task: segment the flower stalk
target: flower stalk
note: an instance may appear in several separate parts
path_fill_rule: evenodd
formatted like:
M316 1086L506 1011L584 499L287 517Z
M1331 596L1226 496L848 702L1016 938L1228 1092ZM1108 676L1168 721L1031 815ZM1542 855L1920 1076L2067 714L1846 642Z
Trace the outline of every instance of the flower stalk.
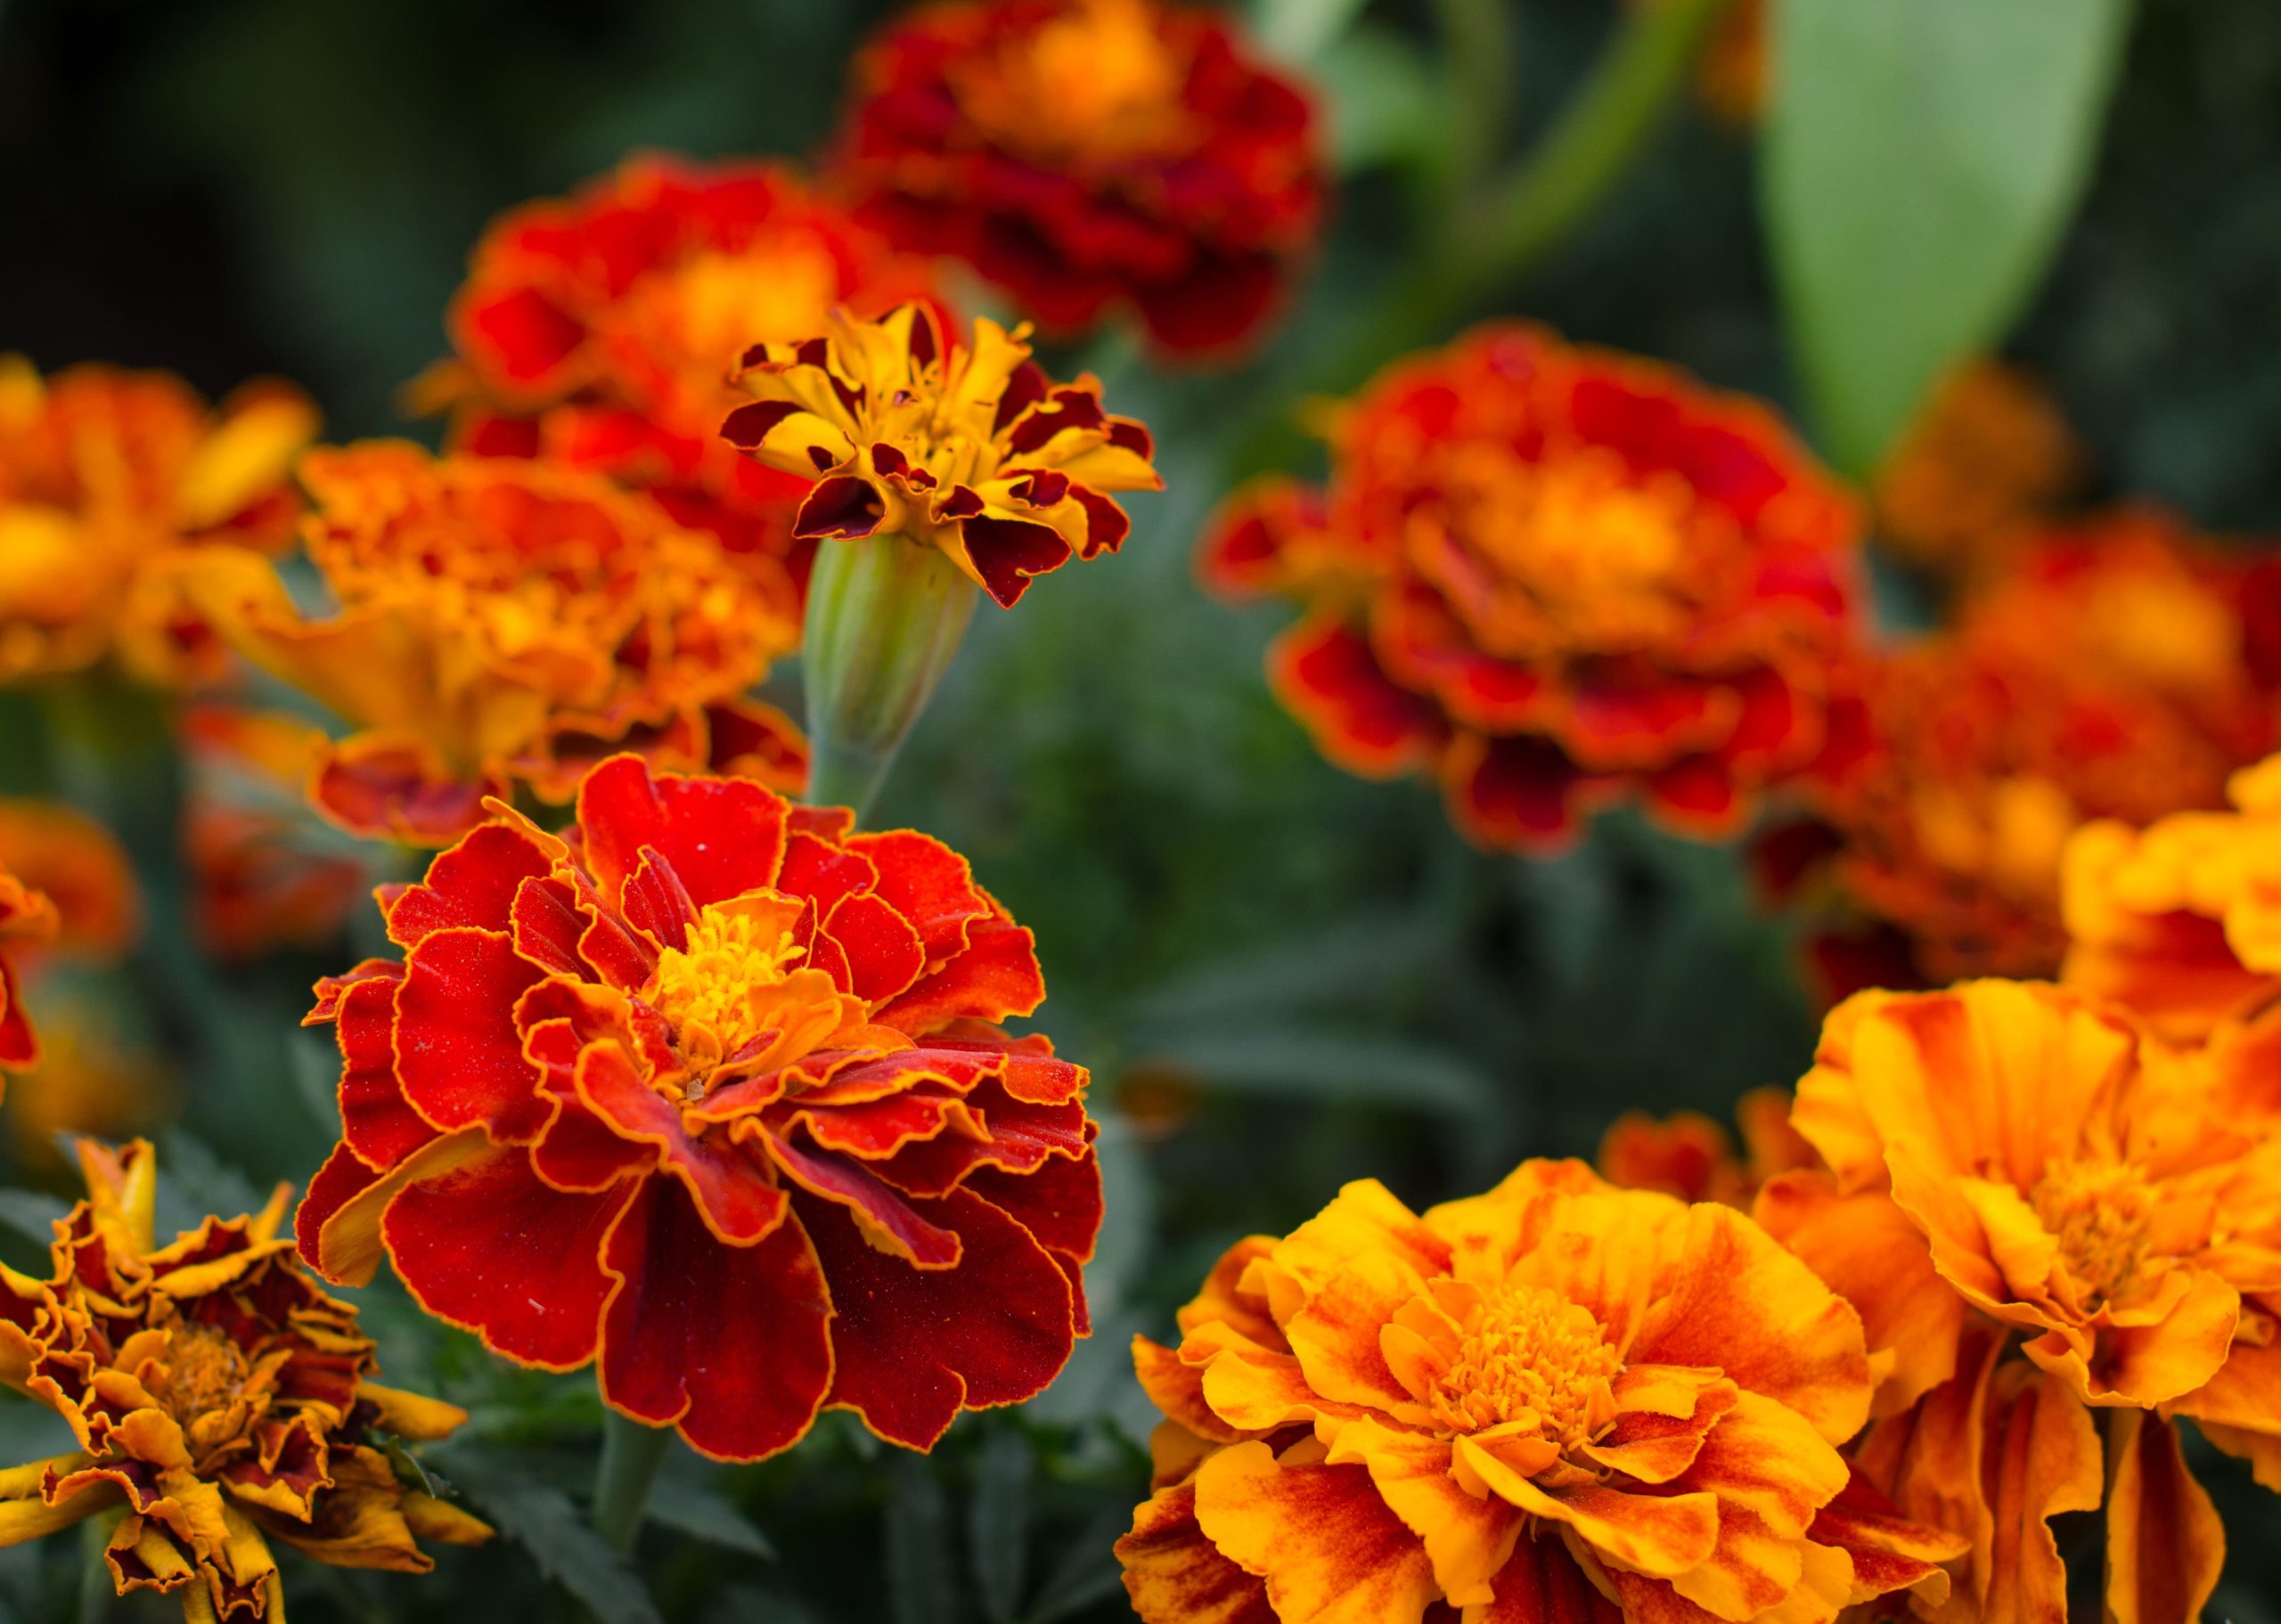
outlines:
M820 550L810 584L804 642L811 765L810 804L848 805L861 819L884 781L897 752L948 669L972 618L979 590L939 549L891 535L830 542Z
M613 1410L605 1410L602 1449L591 1512L593 1529L612 1548L625 1554L633 1550L644 1519L649 1495L674 1436L673 1429L653 1427Z

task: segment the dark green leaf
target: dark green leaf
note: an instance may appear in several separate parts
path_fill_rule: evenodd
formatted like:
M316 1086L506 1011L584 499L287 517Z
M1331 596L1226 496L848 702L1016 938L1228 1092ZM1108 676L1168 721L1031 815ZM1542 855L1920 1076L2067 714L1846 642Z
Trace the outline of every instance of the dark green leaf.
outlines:
M1485 1076L1456 1055L1378 1034L1311 1028L1249 1028L1215 1032L1194 1030L1161 1032L1142 1051L1150 1060L1174 1062L1199 1073L1207 1089L1302 1098L1319 1103L1336 1101L1394 1105L1431 1112L1469 1112L1483 1109L1493 1092Z
M557 1583L593 1612L601 1624L662 1624L661 1617L643 1584L623 1558L597 1535L568 1496L557 1487L531 1480L496 1464L496 1457L456 1450L450 1455L447 1469L467 1489L477 1508L507 1537L526 1547L543 1576Z
M967 1508L969 1540L982 1610L993 1624L1011 1624L1018 1615L1026 1569L1030 1477L1034 1464L1033 1453L1026 1439L1010 1425L1002 1425L992 1432L977 1457L972 1491Z
M958 1618L955 1562L947 1497L925 1458L903 1456L893 1464L886 1516L886 1554L889 1597L895 1624L953 1624Z
M2036 286L2082 187L2129 20L2129 0L1911 0L1867 4L1862 0L1778 0L1774 56L1781 69L1763 149L1765 212L1795 355L1832 456L1857 475L1872 468L1949 365L1999 338Z
M1121 1567L1114 1555L1113 1544L1130 1524L1130 1513L1116 1506L1100 1514L1068 1546L1062 1560L1046 1578L1024 1620L1024 1624L1055 1624L1114 1595L1121 1587Z
M646 1507L649 1520L721 1548L762 1561L775 1562L778 1555L767 1538L724 1496L701 1482L667 1473L654 1484Z
M0 1189L0 1223L18 1232L44 1250L53 1239L53 1223L65 1216L69 1209L61 1200L37 1192L20 1189Z

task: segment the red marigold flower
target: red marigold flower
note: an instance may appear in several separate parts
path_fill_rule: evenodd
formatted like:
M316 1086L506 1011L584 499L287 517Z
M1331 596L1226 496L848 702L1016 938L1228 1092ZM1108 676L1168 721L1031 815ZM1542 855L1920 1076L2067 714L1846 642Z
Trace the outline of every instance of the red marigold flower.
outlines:
M2273 742L2273 714L2244 657L2242 569L2202 545L2176 521L2147 510L2125 510L2048 535L1966 601L1951 632L1865 665L1856 682L1859 710L1842 758L1823 771L1822 815L1835 836L1827 876L1841 911L1881 930L1897 951L1878 965L1885 984L1937 985L1983 975L2038 978L2056 973L2067 943L2059 907L2060 858L2071 835L2089 819L2112 819L2136 828L2178 810L2222 807L2229 773L2260 758Z
M453 407L452 445L476 454L531 456L597 469L654 496L682 525L714 532L732 552L781 559L803 578L808 546L792 542L789 520L804 485L737 457L717 439L718 423L739 398L725 380L735 358L756 340L790 341L821 331L834 308L875 317L904 302L933 298L932 272L920 261L895 255L780 163L704 164L650 154L632 159L565 199L543 199L508 211L479 241L448 318L457 361L443 363L413 388L417 399Z
M1668 368L1564 343L1538 328L1497 324L1391 369L1337 415L1330 434L1334 469L1326 490L1274 482L1238 496L1206 535L1200 561L1206 583L1235 597L1273 592L1302 600L1310 612L1271 655L1271 681L1334 763L1371 777L1423 770L1440 777L1458 825L1484 844L1539 852L1560 845L1593 805L1634 794L1672 827L1708 837L1734 832L1761 790L1806 766L1825 747L1830 669L1855 632L1855 514L1851 502L1762 406L1707 391Z
M1818 1155L1789 1122L1793 1099L1789 1089L1770 1086L1750 1090L1736 1105L1735 1116L1743 1147L1738 1155L1733 1138L1721 1124L1697 1112L1680 1111L1661 1119L1638 1110L1623 1113L1605 1133L1595 1162L1601 1176L1618 1187L1658 1191L1688 1202L1713 1201L1747 1211L1760 1187L1778 1173L1818 1165Z
M0 1080L7 1071L29 1068L39 1059L39 1046L20 1000L14 954L23 947L51 942L58 930L57 912L46 895L31 888L0 861Z
M270 565L243 550L206 549L189 556L181 571L190 592L217 630L256 663L325 703L356 730L321 751L309 793L320 810L350 831L440 846L475 824L484 796L521 783L546 803L567 803L589 764L628 747L670 765L707 767L730 755L780 782L797 782L805 758L791 722L743 697L798 636L792 592L781 570L733 567L712 537L677 527L658 505L591 472L511 459L432 458L411 445L377 442L309 454L300 472L313 501L306 546L337 608L323 618L304 613Z
M896 535L938 549L1002 607L1011 607L1034 576L1121 547L1131 520L1109 493L1160 488L1149 432L1138 421L1105 413L1097 379L1055 386L1030 359L1026 328L1009 332L985 319L977 322L973 348L945 345L930 312L910 305L873 323L835 314L829 338L752 347L735 379L754 402L738 408L721 428L724 438L758 461L812 483L793 526L796 537L816 539Z
M258 1215L208 1220L160 1249L152 1236L156 1166L150 1145L139 1141L117 1153L80 1141L89 1196L56 1226L53 1273L45 1281L0 1269L0 1379L59 1414L77 1435L77 1451L0 1473L0 1542L38 1538L109 1510L123 1513L103 1553L118 1591L180 1592L187 1624L283 1619L284 1604L271 1538L331 1565L425 1573L434 1565L417 1541L480 1544L493 1530L466 1512L402 1483L375 1435L420 1440L445 1438L467 1418L456 1407L375 1383L374 1343L359 1330L356 1310L320 1292L279 1230L286 1188Z
M84 364L44 381L21 356L0 355L0 681L84 668L115 652L141 676L168 681L215 676L223 652L174 590L165 566L184 544L219 541L273 551L290 539L297 505L287 476L293 457L315 436L315 411L298 391L278 383L250 385L213 409L173 375Z
M312 1021L338 1024L345 1138L314 1182L295 1224L305 1253L331 1279L368 1280L384 1252L423 1308L523 1364L564 1370L596 1361L604 1401L717 1457L754 1460L797 1442L824 1404L853 1408L884 1439L925 1449L963 1408L1011 1404L1043 1389L1086 1328L1080 1277L1101 1212L1084 1069L1055 1057L1042 1036L1008 1037L997 1023L1034 1011L1044 994L1031 939L973 879L962 858L915 831L854 834L844 811L794 807L751 781L659 776L624 756L591 773L565 839L502 812L436 860L424 882L385 898L389 935L405 952L323 983Z
M887 27L858 57L853 98L833 163L836 175L858 199L858 213L902 247L959 257L1010 292L1025 311L1052 330L1082 329L1116 304L1134 306L1158 347L1180 354L1237 345L1259 331L1317 233L1326 190L1322 134L1305 89L1256 61L1215 12L1140 0L985 0L923 8Z

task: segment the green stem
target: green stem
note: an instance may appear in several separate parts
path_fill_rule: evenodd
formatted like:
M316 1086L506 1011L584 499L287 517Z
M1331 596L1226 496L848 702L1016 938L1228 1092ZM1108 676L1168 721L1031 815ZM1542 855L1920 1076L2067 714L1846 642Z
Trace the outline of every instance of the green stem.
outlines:
M605 1411L603 1441L591 1512L593 1526L607 1544L622 1554L633 1550L643 1521L649 1494L674 1433L669 1429L652 1428L611 1409Z
M1468 214L1479 203L1482 187L1494 169L1504 137L1513 76L1508 0L1437 0L1453 103L1451 110L1451 197L1456 213Z
M77 1624L108 1624L118 1592L105 1552L112 1535L126 1514L124 1505L93 1515L81 1523L82 1568L76 1610Z

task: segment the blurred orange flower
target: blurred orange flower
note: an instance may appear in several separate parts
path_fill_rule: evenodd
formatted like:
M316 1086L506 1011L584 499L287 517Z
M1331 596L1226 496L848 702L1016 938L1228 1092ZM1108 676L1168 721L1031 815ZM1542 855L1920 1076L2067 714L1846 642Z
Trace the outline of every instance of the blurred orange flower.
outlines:
M325 733L298 715L204 703L188 710L180 728L190 770L182 836L192 883L192 924L202 948L225 959L249 959L282 947L325 945L337 938L351 913L368 896L372 876L365 864L339 848L339 836L308 817L304 790L326 752Z
M790 722L743 697L798 637L792 592L781 573L732 565L712 537L679 528L649 499L617 490L599 474L526 461L430 456L410 445L378 442L310 453L301 469L313 502L306 545L337 607L323 618L304 613L267 562L242 549L205 549L189 556L182 571L188 592L219 632L251 660L331 707L355 731L319 751L310 796L322 812L354 833L444 845L480 820L482 799L520 785L543 802L565 803L593 761L628 747L668 764L707 765L727 746L779 782L798 780L804 755Z
M2261 757L2273 742L2273 710L2244 657L2241 572L2162 515L2132 509L2048 535L1966 600L1951 632L1860 666L1841 747L1817 773L1835 902L1878 928L1892 944L1865 972L1876 985L1938 985L1974 975L2051 975L2065 947L2059 890L2061 855L2076 828L2097 818L2139 828L2173 811L2221 806L2229 772Z
M66 1134L87 1134L110 1139L149 1129L173 1100L175 1079L153 1052L119 1039L110 1013L52 984L41 989L41 1053L37 1065L10 1079L7 1117L10 1140L20 1166L50 1170L62 1165L59 1138Z
M25 885L47 896L59 917L53 943L59 952L94 961L112 960L130 950L142 930L143 902L131 861L115 836L102 823L61 802L0 798L0 870L12 870Z
M416 1541L479 1544L492 1530L465 1512L401 1483L374 1435L417 1440L444 1438L467 1418L455 1407L375 1384L373 1343L359 1331L356 1310L318 1291L279 1230L285 1189L259 1215L206 1220L161 1250L152 1234L156 1171L151 1147L139 1141L117 1153L80 1142L89 1195L57 1228L53 1274L45 1281L0 1270L0 1379L58 1413L77 1434L78 1451L0 1473L0 1543L18 1544L114 1509L123 1512L104 1551L117 1591L179 1592L191 1624L284 1617L273 1538L330 1565L425 1572L434 1566Z
M174 376L86 364L44 380L21 356L0 355L0 682L85 668L114 653L142 677L168 681L216 675L222 652L182 602L162 567L179 546L218 540L272 551L290 539L297 505L287 477L293 457L315 436L315 411L298 392L277 383L249 386L214 410Z
M792 528L799 539L858 538L887 534L937 548L1001 606L1011 607L1036 575L1121 547L1131 522L1110 494L1161 488L1149 434L1138 421L1105 413L1097 379L1055 386L1031 360L1026 328L1009 332L985 319L977 322L972 348L948 345L925 307L907 305L877 323L834 315L829 338L752 347L735 379L752 402L735 410L722 428L724 439L759 461L811 483Z
M650 494L683 526L713 532L732 553L778 559L802 578L811 545L792 541L789 518L804 485L738 457L717 438L719 421L740 399L726 380L736 357L756 341L792 341L820 331L837 307L866 318L933 295L932 273L922 262L895 256L781 164L743 162L708 164L648 154L631 159L565 199L539 200L507 212L485 232L449 314L456 361L442 363L413 388L419 403L451 406L453 448L480 455L534 456L600 470Z
M1844 1606L1905 1589L1940 1602L1961 1539L1895 1519L1837 1452L1866 1417L1873 1379L1858 1316L1739 1212L1607 1187L1580 1163L1528 1162L1491 1194L1413 1214L1375 1181L1358 1182L1288 1238L1252 1237L1233 1247L1181 1317L1178 1348L1135 1340L1140 1378L1167 1417L1152 1441L1157 1490L1118 1548L1134 1608L1149 1624L1350 1619L1402 1624L1463 1613L1468 1620L1829 1618Z
M1275 689L1336 763L1373 777L1423 769L1439 775L1458 826L1480 843L1536 852L1559 846L1598 804L1638 795L1664 822L1706 838L1737 832L1762 789L1801 770L1825 749L1831 668L1856 634L1856 515L1847 498L1766 410L1656 365L1562 343L1540 329L1500 324L1391 368L1332 420L1333 472L1327 490L1272 482L1236 498L1206 536L1200 564L1208 584L1234 596L1275 592L1301 600L1309 612L1270 657Z
M1641 1111L1627 1111L1604 1134L1596 1160L1600 1176L1619 1187L1657 1191L1689 1202L1713 1201L1747 1210L1760 1186L1780 1172L1814 1165L1819 1158L1788 1122L1793 1101L1788 1089L1770 1086L1748 1091L1737 1104L1735 1114L1744 1149L1737 1155L1734 1138L1721 1124L1699 1113L1683 1110L1660 1119Z
M2257 1305L2281 1287L2281 1139L2255 1124L2221 1120L2195 1073L2109 1007L2051 986L1987 981L1928 994L1861 993L1831 1014L1792 1119L1831 1171L1784 1174L1761 1192L1757 1217L1860 1311L1883 1381L1875 1408L1884 1417L1859 1457L1907 1512L1975 1536L1964 1595L2003 1617L1991 1587L2011 1585L2037 1617L2063 1617L2064 1574L2046 1522L2055 1512L2097 1507L2102 1480L2099 1439L2085 1408L2137 1413L2110 1428L2110 1472L2130 1476L2109 1498L2110 1578L2138 1573L2146 1530L2187 1530L2143 1554L2172 1563L2191 1602L2177 1620L2196 1617L2223 1561L2222 1531L2177 1454L2167 1416L2212 1411L2215 1441L2243 1453L2281 1449L2281 1424L2252 1421L2261 1446L2228 1435L2223 1425L2244 1415L2281 1416L2281 1362L2266 1355L2272 1318ZM1977 1416L1987 1415L1991 1452L2027 1451L2042 1462L2028 1473L1982 1465ZM2140 1617L2136 1598L2109 1591L2117 1618ZM2026 1363L2003 1360L2015 1334Z
M2086 456L2056 406L2027 373L1997 360L1980 358L1965 363L1946 378L1878 473L1874 486L1878 537L1903 557L1927 567L1961 575L1983 574L2027 534L2019 526L2048 517L2081 480Z
M20 976L15 959L25 948L43 945L53 940L58 927L55 907L45 894L29 886L0 860L0 1081L7 1071L26 1069L38 1062L40 1049L20 997Z
M986 0L921 8L887 26L857 59L852 100L833 160L834 177L856 197L860 215L903 248L958 257L1010 291L1023 311L1053 331L1087 327L1114 306L1135 308L1158 347L1175 354L1221 349L1254 337L1271 313L1318 232L1327 184L1323 135L1305 89L1258 61L1217 11L1139 0Z

